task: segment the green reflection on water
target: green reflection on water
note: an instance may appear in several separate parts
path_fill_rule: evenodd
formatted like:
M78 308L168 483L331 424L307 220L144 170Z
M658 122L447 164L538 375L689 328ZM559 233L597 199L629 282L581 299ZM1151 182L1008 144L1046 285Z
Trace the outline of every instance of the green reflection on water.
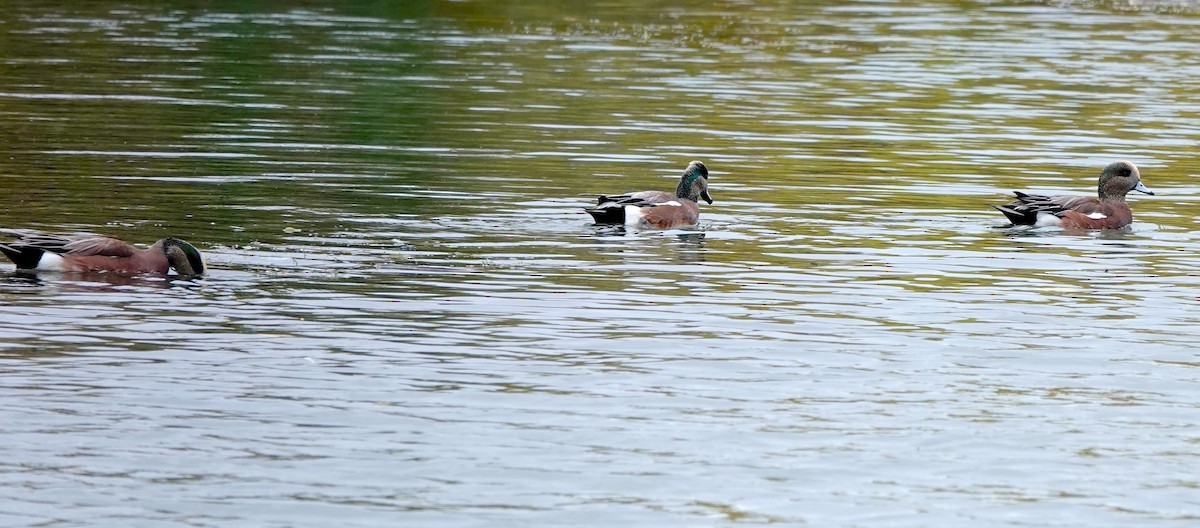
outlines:
M572 200L603 192L669 187L687 159L705 159L714 170L715 205L704 209L718 228L749 224L769 232L804 235L806 247L889 248L901 238L839 233L835 227L883 218L901 224L916 218L979 222L1003 189L1051 187L1086 192L1101 162L1122 156L1159 165L1143 172L1153 188L1180 184L1195 170L1190 150L1198 108L1187 86L1151 81L1185 63L1200 36L1176 19L1125 12L1116 3L1049 7L1031 3L902 2L883 5L806 2L753 5L489 2L369 2L347 7L238 3L201 9L185 4L146 7L100 2L63 9L31 3L14 5L0 35L0 140L6 148L0 166L13 206L0 214L3 226L116 232L131 239L155 239L165 231L212 244L281 243L292 229L323 235L355 229L346 219L414 218L448 230L463 229L446 218L479 218L465 227L483 239L494 214L505 224L532 201L561 198L560 214L545 213L542 222L567 222L566 237L581 232ZM762 241L725 241L694 261L737 262L756 252ZM1173 211L1169 201L1137 200L1138 212ZM921 230L911 238L953 236L951 229ZM1091 17L1083 29L1063 13ZM978 250L995 237L961 243ZM487 251L460 246L453 251L470 255Z

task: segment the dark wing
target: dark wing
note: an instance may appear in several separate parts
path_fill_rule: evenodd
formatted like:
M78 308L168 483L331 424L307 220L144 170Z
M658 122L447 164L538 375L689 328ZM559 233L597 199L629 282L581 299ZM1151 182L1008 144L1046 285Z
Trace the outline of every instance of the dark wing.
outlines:
M1016 200L1004 206L992 206L1001 212L1015 225L1036 225L1038 213L1046 213L1061 217L1066 211L1074 210L1086 214L1097 212L1102 205L1096 198L1081 196L1050 196L1026 194L1018 191L1014 193Z
M73 239L61 247L66 251L57 252L79 256L94 256L127 257L134 255L140 249L116 238L104 237L88 237L84 238Z
M10 244L13 248L26 248L57 253L63 253L67 251L65 248L72 240L71 238L54 235L34 234L20 234L18 239Z
M621 206L629 205L642 206L664 203L676 199L676 195L662 191L643 191L616 195L601 195L597 201L597 205L604 205L610 203Z
M1050 212L1059 216L1066 211L1076 211L1086 215L1098 212L1105 214L1103 210L1104 205L1097 198L1084 196L1056 196L1048 198L1058 209Z
M632 206L642 208L652 208L677 199L673 194L660 191L643 191L618 195L603 195L599 197L596 206L584 208L586 212L592 216L596 223L610 223L619 224L625 222L625 206Z
M106 237L77 237L73 238L55 235L37 234L24 234L16 241L9 245L18 248L29 248L56 253L83 256L100 256L129 257L139 249L118 239Z

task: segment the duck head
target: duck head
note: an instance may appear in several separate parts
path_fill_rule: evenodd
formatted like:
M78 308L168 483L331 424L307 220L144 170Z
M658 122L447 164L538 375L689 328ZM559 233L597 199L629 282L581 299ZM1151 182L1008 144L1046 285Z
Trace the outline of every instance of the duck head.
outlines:
M708 170L702 162L698 161L691 161L685 170L677 188L676 196L696 202L699 202L701 198L709 204L714 203L708 192L707 184L708 178Z
M162 249L170 265L180 276L189 277L202 275L206 270L205 262L197 249L189 243L179 239L169 237L162 240Z
M1155 194L1140 181L1140 173L1137 167L1131 162L1122 160L1109 164L1103 169L1099 180L1098 193L1101 200L1108 199L1124 200L1124 198L1129 191L1136 191L1151 195Z

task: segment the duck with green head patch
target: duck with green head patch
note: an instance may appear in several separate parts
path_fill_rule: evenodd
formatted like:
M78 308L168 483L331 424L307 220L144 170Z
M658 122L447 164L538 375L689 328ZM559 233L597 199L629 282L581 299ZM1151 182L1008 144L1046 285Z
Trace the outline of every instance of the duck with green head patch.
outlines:
M662 191L646 191L615 195L603 195L598 198L597 205L585 208L598 224L622 224L636 228L649 228L664 229L697 224L699 217L699 200L703 199L709 204L714 203L708 191L708 169L701 161L692 161L685 170L674 194Z
M139 274L152 274L167 275L172 268L181 276L188 277L202 275L206 270L205 262L196 248L183 240L170 237L161 239L147 248L139 248L118 239L106 237L70 237L36 234L17 234L17 240L6 244L0 244L0 252L13 261L19 270L81 272L111 272L130 275Z

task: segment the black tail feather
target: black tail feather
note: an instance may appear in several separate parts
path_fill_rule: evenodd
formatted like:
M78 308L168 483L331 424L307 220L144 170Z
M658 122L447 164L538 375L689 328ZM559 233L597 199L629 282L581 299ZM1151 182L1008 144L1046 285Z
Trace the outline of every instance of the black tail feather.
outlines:
M1032 225L1036 223L1037 215L1037 211L1021 210L1015 209L1010 206L1004 206L990 205L994 208L1003 213L1010 222L1015 225Z
M593 207L585 208L585 211L593 217L595 223L600 224L623 224L625 221L625 207L617 205L616 206L600 207Z
M15 248L8 245L0 244L0 251L9 259L16 264L17 269L35 269L40 261L43 254L44 250L32 247L27 247L23 246Z
M1003 205L993 205L991 206L1004 214L1013 225L1037 225L1038 215L1043 213L1052 214L1057 214L1062 210L1062 206L1055 201L1053 197L1029 194L1014 190L1016 201Z

